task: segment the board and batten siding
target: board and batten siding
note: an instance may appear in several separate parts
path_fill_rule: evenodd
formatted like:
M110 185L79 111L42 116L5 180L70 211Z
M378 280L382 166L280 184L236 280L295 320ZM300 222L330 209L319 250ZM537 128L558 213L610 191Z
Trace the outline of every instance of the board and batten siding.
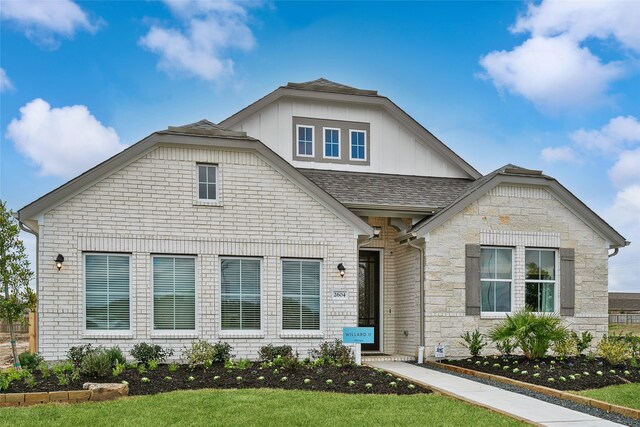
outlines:
M466 308L465 300L469 297L466 287L466 245L513 247L513 288L512 311L524 307L524 264L525 248L549 248L558 249L556 260L556 274L557 280L555 307L559 313L561 308L562 270L561 248L573 248L575 256L575 298L573 315L562 316L565 325L576 331L589 331L594 335L596 343L607 331L608 321L608 246L604 239L543 188L500 185L493 189L426 236L425 263L425 300L426 308L425 325L428 356L433 354L433 345L440 343L444 344L447 356L468 356L468 350L462 346L461 334L478 329L485 334L504 317L499 315L472 315Z
M380 107L368 106L352 103L343 103L283 98L265 107L234 126L233 130L245 131L250 136L260 140L285 159L296 167L392 174L468 178L467 174L458 167L418 140L418 136L388 114ZM367 144L370 144L370 165L363 165L325 162L293 161L293 117L306 117L316 119L348 121L371 124ZM341 135L341 144L349 144L348 135Z
M63 359L70 346L89 343L106 346L119 345L127 355L134 344L142 341L151 342L176 350L176 356L195 339L224 340L232 345L235 356L256 358L259 347L268 344L288 344L303 355L322 341L341 337L341 327L355 325L357 321L357 236L352 228L254 153L212 149L161 146L88 188L46 213L40 226L39 315L39 350L47 360ZM129 332L84 331L84 297L83 256L85 252L131 253L131 328ZM152 319L153 295L151 258L152 254L196 255L196 330L192 333L173 333L169 331L154 331ZM228 332L220 328L220 256L262 257L262 329L257 331ZM282 258L321 258L321 333L284 334L281 327L281 280ZM220 205L199 204L195 199L195 168L197 162L219 164ZM347 290L347 300L333 301L330 296L333 290ZM64 268L58 272L52 261L59 252L65 256ZM347 274L341 279L336 268L341 261L347 268Z

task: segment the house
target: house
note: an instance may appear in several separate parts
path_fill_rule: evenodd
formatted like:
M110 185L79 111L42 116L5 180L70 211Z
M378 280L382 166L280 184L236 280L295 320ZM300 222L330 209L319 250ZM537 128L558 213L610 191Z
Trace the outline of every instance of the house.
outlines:
M62 359L70 346L88 343L119 346L126 351L142 340L181 350L196 339L229 341L238 357L255 358L260 347L269 343L290 345L302 355L323 341L340 338L344 326L374 326L375 342L362 348L370 352L414 356L422 345L431 356L437 343L444 346L447 355L465 355L459 335L478 328L484 333L508 313L528 305L539 311L558 312L570 327L602 336L607 330L608 256L629 242L557 181L541 172L508 164L484 176L386 97L371 90L363 90L322 79L283 86L216 125L206 120L158 131L21 209L18 220L38 236L38 350L48 359ZM54 261L60 254L64 260L58 269Z
M609 314L640 314L640 293L609 292L608 296L609 298Z

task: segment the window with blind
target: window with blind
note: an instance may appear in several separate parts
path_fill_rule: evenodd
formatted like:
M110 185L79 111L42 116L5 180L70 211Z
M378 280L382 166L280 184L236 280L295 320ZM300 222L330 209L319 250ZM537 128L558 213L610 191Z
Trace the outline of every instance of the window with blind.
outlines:
M511 312L512 272L512 259L513 257L511 248L503 248L481 247L480 265L481 301L481 312Z
M259 330L261 326L260 288L261 278L261 263L259 259L222 258L221 263L221 329L226 330Z
M85 323L87 330L130 330L130 259L128 255L85 254L85 298L86 302Z
M306 260L282 260L283 314L283 329L290 330L320 330L320 261Z
M195 257L187 257L153 256L152 260L153 268L153 292L154 330L195 330Z

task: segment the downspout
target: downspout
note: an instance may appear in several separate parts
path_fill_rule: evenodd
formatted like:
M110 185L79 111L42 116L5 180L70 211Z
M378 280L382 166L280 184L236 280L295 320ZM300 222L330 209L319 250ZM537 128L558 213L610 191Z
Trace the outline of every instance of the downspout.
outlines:
M18 221L21 230L26 232L35 236L36 242L35 267L35 291L37 296L39 296L39 235L34 231L20 221L19 215L17 213L13 215ZM38 350L39 334L39 329L38 324L39 314L37 309L35 315L35 321L36 325L35 329L36 335L36 351Z
M619 251L619 248L614 248L614 251L612 253L608 254L608 258L609 258L613 257L617 255Z
M419 347L425 347L424 326L425 318L424 307L425 303L424 298L425 294L424 283L424 249L417 245L413 241L409 240L406 243L413 248L418 250L420 254L420 260L419 265L420 270L419 291L419 295L420 307L419 312L420 314L419 318L420 322L419 327L419 332L420 336L419 343Z

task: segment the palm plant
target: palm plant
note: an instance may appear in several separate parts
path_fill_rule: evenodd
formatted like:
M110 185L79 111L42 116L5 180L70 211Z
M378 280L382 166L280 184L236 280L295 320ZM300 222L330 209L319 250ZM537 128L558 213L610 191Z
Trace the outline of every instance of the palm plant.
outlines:
M511 315L507 315L506 319L489 332L489 338L495 342L503 341L509 339L513 339L522 351L526 358L531 359L539 358L545 356L552 343L560 341L566 337L568 333L567 329L561 325L561 321L560 317L552 313L535 313L528 309L523 309L516 312Z

